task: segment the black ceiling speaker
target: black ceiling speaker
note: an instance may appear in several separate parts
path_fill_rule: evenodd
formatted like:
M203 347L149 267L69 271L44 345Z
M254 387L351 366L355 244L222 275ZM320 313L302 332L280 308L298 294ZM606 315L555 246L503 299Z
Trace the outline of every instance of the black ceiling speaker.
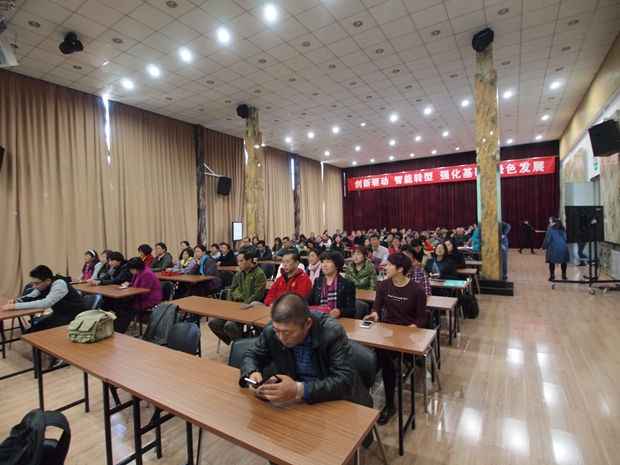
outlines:
M494 40L494 34L493 29L487 28L474 35L472 42L472 46L475 51L479 53L483 52Z
M65 55L69 55L83 50L83 45L77 38L76 34L70 31L66 36L64 41L59 46L60 51Z
M243 105L239 105L236 110L238 116L244 119L247 119L249 115L249 109L247 105L245 104L241 104Z
M230 195L231 187L231 182L232 182L231 178L230 178L222 176L218 178L217 193L219 195L227 196Z
M593 156L598 157L603 157L610 156L616 153L620 152L620 127L618 122L612 119L611 119L599 124L593 126L589 129L589 133L591 144L593 151Z

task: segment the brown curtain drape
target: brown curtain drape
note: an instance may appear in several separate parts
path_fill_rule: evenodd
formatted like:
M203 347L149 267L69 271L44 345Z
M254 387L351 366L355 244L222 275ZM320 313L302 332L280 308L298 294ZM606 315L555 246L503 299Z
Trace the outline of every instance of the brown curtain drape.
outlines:
M244 223L244 234L245 232L245 192L244 188L245 176L245 157L243 143L243 139L210 130L205 128L205 148L204 161L216 174L223 175L232 179L231 191L229 196L217 195L218 177L206 176L205 184L206 200L206 235L207 246L215 242L227 242L232 244L232 233L231 226L233 221L240 221Z
M325 228L332 232L338 229L343 229L343 178L341 169L332 165L323 164L323 186L325 221Z
M294 209L293 192L291 180L291 154L271 147L264 147L265 161L265 223L266 235L265 239L268 246L272 245L275 237L290 236L294 230Z
M109 179L107 187L113 192L114 205L115 230L106 230L106 248L123 251L129 257L137 255L137 247L144 242L154 247L155 242L165 242L173 256L177 255L180 242L196 237L197 219L195 163L192 125L116 102L110 102L109 114L111 138Z
M299 162L300 184L300 232L308 236L310 232L320 233L325 229L323 215L323 192L321 166L320 162L302 157L298 157Z
M3 258L5 265L0 273L0 294L12 298L20 292L22 283L30 280L28 272L38 264L46 264L54 272L77 277L80 273L85 251L94 248L100 251L103 245L101 172L106 153L103 128L105 115L101 98L17 74L0 70L0 144L6 149L5 158L0 177L0 236L4 245Z

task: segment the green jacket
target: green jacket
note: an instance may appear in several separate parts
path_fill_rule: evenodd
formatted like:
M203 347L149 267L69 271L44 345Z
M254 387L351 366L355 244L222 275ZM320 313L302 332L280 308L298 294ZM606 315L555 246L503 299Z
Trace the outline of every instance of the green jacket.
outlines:
M266 285L266 277L264 273L259 267L258 265L253 265L247 273L243 271L238 271L234 276L228 295L227 300L232 301L250 303L254 301L262 301L265 295Z
M373 290L377 290L377 274L374 266L370 260L366 259L361 270L358 271L354 262L352 262L347 266L345 276L348 279L354 282L356 289Z

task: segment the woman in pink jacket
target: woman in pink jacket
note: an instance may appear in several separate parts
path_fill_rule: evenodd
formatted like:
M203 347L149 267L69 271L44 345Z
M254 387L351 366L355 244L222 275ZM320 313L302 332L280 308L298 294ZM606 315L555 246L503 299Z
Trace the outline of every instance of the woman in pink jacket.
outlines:
M161 285L159 280L151 269L145 266L145 264L140 257L134 257L129 260L127 264L133 276L131 283L127 282L122 285L140 288L146 288L152 290L148 294L144 294L134 297L133 306L136 309L147 309L155 307L162 302L163 296Z

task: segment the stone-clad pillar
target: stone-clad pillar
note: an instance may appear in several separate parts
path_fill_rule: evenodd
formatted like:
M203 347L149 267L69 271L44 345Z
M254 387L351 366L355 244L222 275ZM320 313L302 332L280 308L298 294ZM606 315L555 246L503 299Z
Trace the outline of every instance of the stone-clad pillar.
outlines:
M246 211L247 223L246 232L247 236L251 237L255 235L262 239L265 239L264 210L264 154L262 144L262 134L259 130L259 114L257 109L253 108L249 108L249 114L246 120L246 128L244 136L245 152L246 156L245 177Z
M500 280L502 276L502 258L500 242L501 232L501 199L498 103L497 74L493 67L492 44L482 52L476 54L477 70L475 77L476 131L477 159L478 170L477 179L478 221L480 229L481 249L481 258L483 262L482 277L486 280Z
M206 199L205 176L205 170L204 166L205 160L205 140L204 129L202 125L194 125L195 156L196 162L197 188L198 219L197 244L204 244L206 239Z

